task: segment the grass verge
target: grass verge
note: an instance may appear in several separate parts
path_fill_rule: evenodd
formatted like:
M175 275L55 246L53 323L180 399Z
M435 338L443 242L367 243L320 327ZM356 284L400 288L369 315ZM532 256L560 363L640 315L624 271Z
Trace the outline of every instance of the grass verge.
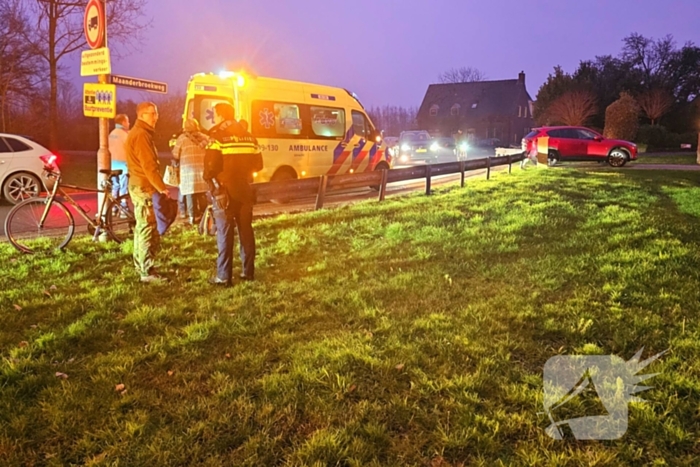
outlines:
M680 154L645 154L639 155L637 161L634 163L641 164L653 164L676 165L697 165L697 157L695 153L691 154L685 153Z
M431 198L419 195L257 222L258 281L223 290L208 286L216 250L214 240L184 229L166 237L159 258L170 285L137 284L130 257L131 245L92 244L87 238L77 238L62 255L26 257L0 244L0 354L0 449L7 464L52 465L449 466L468 465L697 465L699 457L700 353L698 265L700 246L700 173L560 169L494 174L491 181L470 181L466 189L441 189ZM549 358L562 354L614 354L628 360L643 345L644 357L671 348L648 372L659 372L642 395L649 403L631 405L628 434L615 441L555 441L544 434L549 422L543 412L542 369ZM584 401L572 409L587 409Z

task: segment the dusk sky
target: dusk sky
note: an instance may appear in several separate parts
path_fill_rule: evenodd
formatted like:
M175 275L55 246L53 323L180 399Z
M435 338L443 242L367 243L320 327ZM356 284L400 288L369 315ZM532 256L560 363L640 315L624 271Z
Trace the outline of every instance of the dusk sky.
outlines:
M167 82L172 91L183 91L190 75L198 72L217 71L246 63L260 75L320 83L347 88L357 93L366 106L385 105L419 106L428 84L436 82L439 73L453 67L470 66L480 69L490 79L514 79L522 69L526 73L528 90L533 98L555 65L562 65L566 71L573 71L580 60L620 52L623 37L635 32L656 38L672 33L679 46L688 41L700 43L700 0L565 0L355 0L348 3L328 0L276 1L208 0L202 3L183 0L148 0L148 14L153 20L152 27L145 32L141 49L124 58L113 60L113 73ZM120 98L132 97L120 92Z

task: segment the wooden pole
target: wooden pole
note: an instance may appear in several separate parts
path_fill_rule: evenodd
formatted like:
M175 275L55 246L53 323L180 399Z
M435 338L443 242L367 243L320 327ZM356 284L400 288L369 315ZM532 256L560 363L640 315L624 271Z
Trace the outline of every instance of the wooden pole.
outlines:
M382 172L381 183L380 181L379 199L378 199L381 203L385 198L387 185L388 177L388 170L385 169L380 172Z
M431 193L431 165L429 164L427 165L426 166L426 195L430 195Z
M320 177L318 193L315 206L315 210L319 210L323 208L324 200L327 186L328 178L327 174Z

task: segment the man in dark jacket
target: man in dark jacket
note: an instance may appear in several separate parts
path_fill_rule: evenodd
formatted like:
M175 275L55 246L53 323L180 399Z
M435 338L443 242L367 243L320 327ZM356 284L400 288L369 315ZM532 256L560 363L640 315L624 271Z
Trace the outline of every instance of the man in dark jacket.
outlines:
M125 144L126 160L129 173L129 191L134 207L134 212L136 223L134 234L133 256L136 269L140 276L141 282L161 282L166 280L155 272L155 256L159 246L160 238L156 224L156 217L153 204L153 195L168 196L168 190L161 177L159 168L158 153L154 143L154 136L155 126L158 119L158 113L156 105L150 102L142 102L137 107L137 120L133 128L129 133Z
M232 269L234 238L234 225L238 230L243 268L241 280L254 280L255 240L252 225L253 206L255 202L255 195L252 186L254 172L262 170L262 160L256 139L235 120L234 108L228 103L219 103L214 108L215 126L210 129L209 134L211 142L206 151L204 165L204 178L209 184L214 203L214 217L217 229L217 244L218 248L217 267L217 276L209 281L213 284L227 286L232 284Z

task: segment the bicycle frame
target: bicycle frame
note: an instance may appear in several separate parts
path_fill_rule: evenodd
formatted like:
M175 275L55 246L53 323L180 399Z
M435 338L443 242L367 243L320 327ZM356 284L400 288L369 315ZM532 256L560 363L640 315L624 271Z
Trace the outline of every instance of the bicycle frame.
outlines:
M111 187L111 181L108 180L105 189L96 189L64 184L61 184L61 174L48 170L48 177L55 177L55 183L50 193L46 199L46 207L40 221L40 226L43 227L51 205L59 194L62 198L78 212L95 231L93 235L93 240L97 240L102 232L104 223L106 219L105 208L112 205L115 201L109 188ZM97 220L93 220L88 214L63 188L74 189L92 193L103 193L104 195L101 206L99 207Z

